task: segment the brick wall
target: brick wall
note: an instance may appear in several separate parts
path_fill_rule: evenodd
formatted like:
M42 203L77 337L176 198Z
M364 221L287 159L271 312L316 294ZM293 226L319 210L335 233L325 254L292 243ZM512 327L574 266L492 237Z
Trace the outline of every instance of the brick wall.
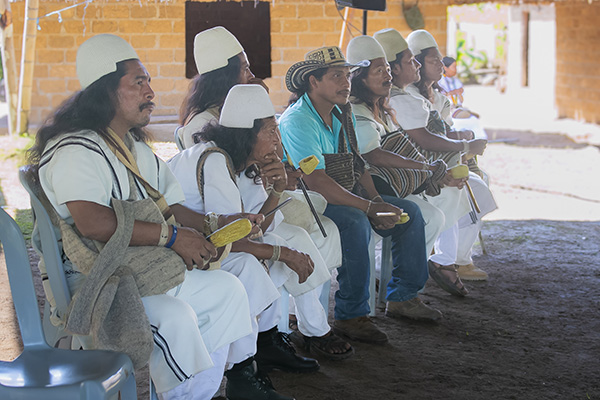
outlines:
M188 88L189 80L185 78L185 13L183 0L172 0L168 2L142 2L126 0L116 1L108 0L89 4L86 10L83 5L61 13L62 23L56 15L41 20L36 42L36 59L34 75L32 111L30 117L31 124L38 124L60 103L79 88L75 70L75 59L78 46L92 35L102 33L114 33L129 41L136 50L152 77L152 86L156 93L156 108L154 115L176 115ZM282 111L289 95L285 87L284 75L291 64L302 59L307 51L321 46L338 44L343 22L332 0L275 0L271 7L272 77L266 81L271 89L271 97L278 110ZM444 54L446 39L446 14L447 0L420 0L419 6L425 18L426 28L435 36ZM388 0L388 12L368 12L368 33L372 34L377 30L389 27L397 28L404 36L410 32L402 16L401 0ZM16 53L16 60L20 61L25 1L18 1L11 4L13 13ZM40 0L39 16L64 8L66 3ZM362 11L355 9L352 24L362 30ZM361 33L353 29L354 36Z
M600 75L597 70L600 60L600 3L594 2L589 5L587 1L568 3L556 2L557 57L556 82L556 100L559 116L578 119L594 123L600 123Z

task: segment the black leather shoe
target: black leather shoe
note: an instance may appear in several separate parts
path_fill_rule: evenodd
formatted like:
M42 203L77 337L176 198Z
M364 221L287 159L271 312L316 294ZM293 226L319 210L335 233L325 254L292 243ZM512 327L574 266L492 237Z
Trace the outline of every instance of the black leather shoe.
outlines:
M224 372L227 378L226 391L226 396L228 400L296 400L292 397L283 395L275 391L270 380L264 372L258 373L256 362L254 361L243 367L235 366L231 370Z
M288 372L300 373L313 372L319 370L320 366L317 360L309 358L298 356L287 335L278 331L276 327L268 331L259 333L257 344L257 352L254 358L259 365L260 370L266 370L277 369Z

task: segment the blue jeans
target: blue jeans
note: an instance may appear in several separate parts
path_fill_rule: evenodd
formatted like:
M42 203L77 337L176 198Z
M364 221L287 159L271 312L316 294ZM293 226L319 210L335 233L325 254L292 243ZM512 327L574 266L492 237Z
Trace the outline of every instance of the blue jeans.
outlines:
M367 315L371 312L368 304L369 294L370 262L368 248L372 229L369 220L361 210L352 207L329 204L323 214L333 220L340 232L342 249L342 264L338 269L339 290L335 294L336 303L334 310L335 319L345 320ZM384 237L392 236L392 258L393 266L392 277L387 288L387 300L399 302L409 300L417 296L417 292L423 288L428 278L427 260L424 230L424 222L419 207L411 201L384 195L383 200L402 209L410 215L410 221L388 230L375 230L378 234Z

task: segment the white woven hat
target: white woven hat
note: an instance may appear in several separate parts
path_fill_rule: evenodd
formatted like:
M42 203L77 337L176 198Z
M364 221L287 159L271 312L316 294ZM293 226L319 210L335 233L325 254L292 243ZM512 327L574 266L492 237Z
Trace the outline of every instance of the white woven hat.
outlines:
M434 38L430 33L425 30L418 30L411 32L407 38L407 41L410 49L415 56L421 54L422 50L433 47L438 48L438 46Z
M226 66L230 58L244 51L243 48L235 36L222 26L218 26L198 33L195 37L194 42L194 57L197 68L199 74L203 74Z
M392 28L388 28L379 31L374 34L374 37L384 50L386 57L387 61L391 62L396 60L398 54L407 49L408 49L408 45L406 41L398 31Z
M261 119L275 116L275 110L267 92L261 85L250 84L248 85L235 85L229 91L222 108L220 117L219 124L226 127L235 128L253 128L255 119Z
M358 36L352 39L349 43L346 52L346 56L349 63L353 64L357 64L363 61L371 61L378 58L386 58L386 55L382 47L373 37L364 35L362 36Z
M77 76L83 89L84 89L102 77L116 71L118 62L133 59L140 59L135 51L129 43L123 39L115 35L109 34L100 34L87 40L79 47L76 58L76 68Z

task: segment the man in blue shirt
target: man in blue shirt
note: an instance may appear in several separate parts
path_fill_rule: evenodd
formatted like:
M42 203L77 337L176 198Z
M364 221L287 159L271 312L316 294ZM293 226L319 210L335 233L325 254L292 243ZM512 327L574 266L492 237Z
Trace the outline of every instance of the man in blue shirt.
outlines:
M320 162L316 170L305 178L309 188L323 194L329 204L324 214L335 222L340 231L344 261L338 271L339 289L336 293L334 332L356 340L375 343L386 343L387 335L378 329L369 318L368 289L370 270L368 248L372 228L383 237L392 236L393 273L387 291L386 316L435 321L441 318L440 312L425 305L417 296L428 277L423 218L417 205L409 201L389 196L380 196L374 187L371 177L357 149L354 130L355 120L348 105L350 90L350 67L338 47L324 47L307 53L305 60L292 65L286 75L286 85L296 101L281 115L280 126L283 143L290 157L295 162L314 154ZM403 211L409 214L410 220L403 224L397 224Z

